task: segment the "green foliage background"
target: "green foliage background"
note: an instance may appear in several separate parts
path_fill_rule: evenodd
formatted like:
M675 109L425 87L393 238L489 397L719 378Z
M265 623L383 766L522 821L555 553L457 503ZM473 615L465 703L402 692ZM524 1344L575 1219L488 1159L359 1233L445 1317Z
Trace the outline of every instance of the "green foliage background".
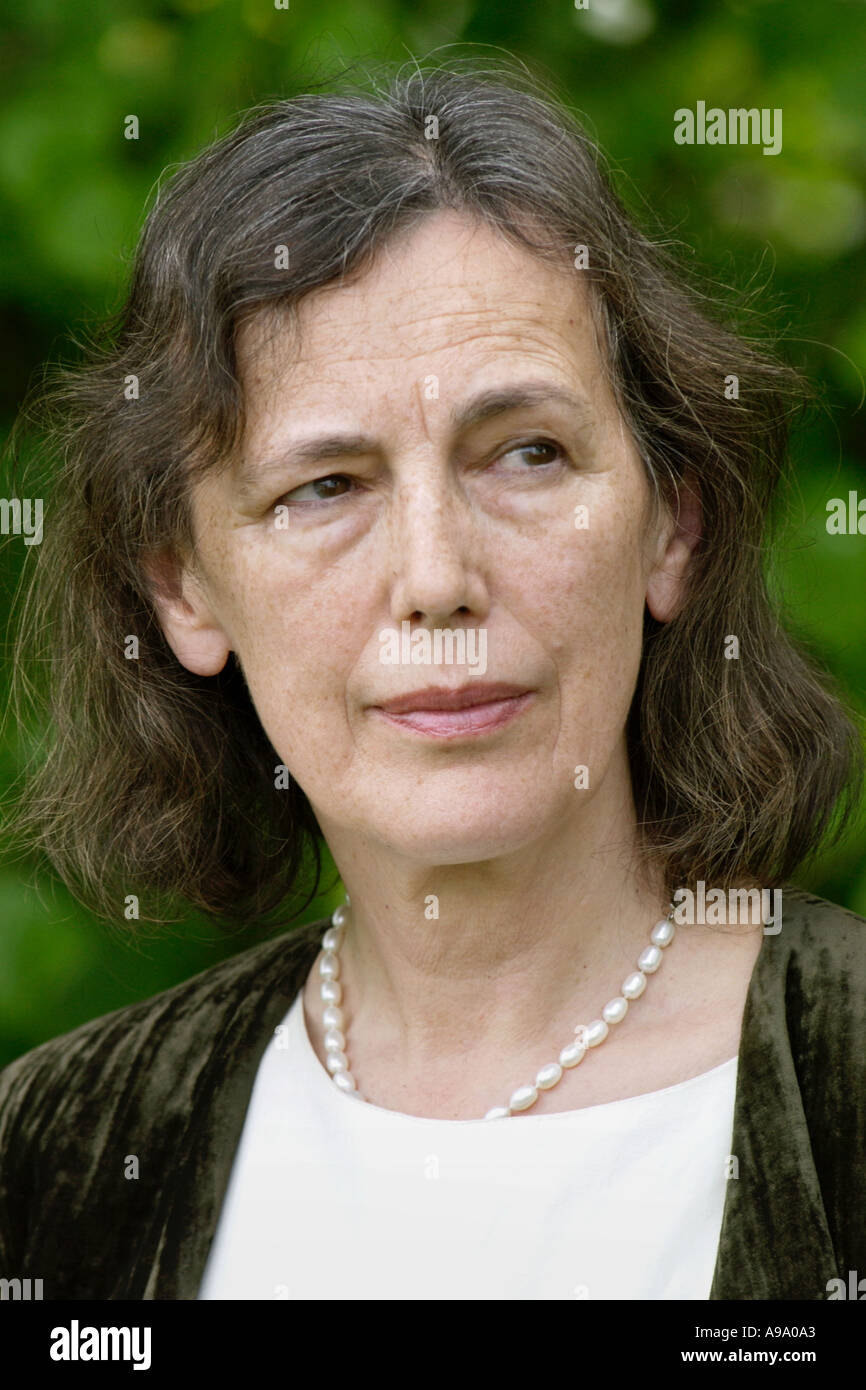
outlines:
M33 372L46 360L68 355L67 334L87 329L118 303L147 197L162 170L195 154L247 106L270 95L291 95L355 59L367 65L428 55L470 56L469 44L516 54L568 95L611 159L621 194L640 220L658 217L690 262L727 286L756 286L791 359L823 387L826 409L796 435L798 488L787 500L773 570L789 621L866 714L866 536L829 536L825 525L827 500L855 489L864 497L863 374L866 357L866 105L862 59L866 48L866 5L859 0L761 0L745 5L709 0L592 0L584 11L567 2L439 0L291 0L284 10L269 0L87 0L28 0L26 5L4 2L0 121L0 204L5 241L0 339L0 414L10 424ZM250 931L226 937L197 916L159 935L141 928L132 944L120 913L115 927L97 922L45 873L9 861L0 861L0 1063L88 1019L184 979L257 939ZM783 153L765 157L759 146L676 146L672 113L699 100L711 105L783 109ZM803 885L866 916L866 861L863 817L855 833L800 874ZM2 548L3 604L8 608L25 549L19 538ZM0 750L0 775L7 785L20 764L13 730ZM333 875L303 920L323 915L336 900ZM139 117L140 139L123 139L124 116Z

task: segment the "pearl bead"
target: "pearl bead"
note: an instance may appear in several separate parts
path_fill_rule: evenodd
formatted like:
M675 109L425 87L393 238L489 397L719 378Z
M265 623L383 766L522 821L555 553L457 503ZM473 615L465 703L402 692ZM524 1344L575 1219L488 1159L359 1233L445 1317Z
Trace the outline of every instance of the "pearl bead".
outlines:
M621 987L621 993L626 999L631 1000L635 999L641 996L645 990L646 986L646 977L642 971L636 971L629 975L623 983Z
M345 1048L346 1040L343 1032L336 1028L332 1028L327 1030L324 1036L324 1046L326 1051L331 1052L340 1052Z
M530 1107L537 1100L538 1092L534 1085L525 1085L517 1089L512 1095L509 1102L509 1109L512 1111L522 1111Z
M344 1018L342 1010L332 1003L326 1007L323 1013L323 1022L326 1029L339 1029L343 1027L344 1022Z
M586 1052L586 1047L580 1042L576 1041L565 1046L559 1054L559 1062L562 1067L569 1068L576 1066L583 1058Z
M538 1089L545 1090L550 1088L558 1082L562 1075L562 1066L555 1062L543 1066L538 1072L535 1081L535 1085Z
M339 960L335 954L331 953L326 953L322 958L319 965L319 972L322 977L326 978L335 979L339 976L340 970Z
M624 1017L628 1009L628 1002L626 998L619 996L610 1001L604 1008L602 1012L602 1018L608 1024L615 1024L621 1021Z
M348 1072L344 1070L336 1072L333 1076L333 1080L338 1087L343 1091L347 1093L355 1092L356 1088L354 1080Z
M653 944L663 948L670 944L674 937L676 929L673 923L666 919L658 922L651 932L650 938Z
M322 948L326 951L335 951L339 949L340 941L340 930L332 927L327 930L322 939Z
M320 987L320 997L325 1003L332 1004L339 1004L342 999L342 987L339 980L325 979Z
M585 1028L583 1038L587 1047L594 1047L599 1045L607 1037L609 1029L607 1023L602 1019L595 1019Z
M334 911L332 915L331 921L334 927L340 928L346 925L349 920L349 913L347 905L339 905Z
M637 963L639 969L646 973L653 973L658 969L662 959L662 953L658 946L652 945L644 949L638 959Z
M332 1051L327 1053L326 1060L326 1065L329 1071L333 1072L344 1071L348 1071L348 1059L346 1055L343 1051Z
M507 1107L495 1107L488 1111L484 1117L487 1120L508 1117L511 1112Z

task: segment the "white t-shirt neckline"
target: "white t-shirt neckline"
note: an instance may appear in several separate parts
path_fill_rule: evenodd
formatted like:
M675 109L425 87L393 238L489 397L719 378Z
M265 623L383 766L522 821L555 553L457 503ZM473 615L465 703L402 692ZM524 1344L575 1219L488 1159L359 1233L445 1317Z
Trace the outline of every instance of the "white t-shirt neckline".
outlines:
M457 1126L492 1123L482 1117L467 1119L446 1119L413 1115L379 1106L369 1100L352 1097L341 1090L315 1052L308 1030L301 992L281 1025L292 1031L299 1046L299 1058L312 1083L327 1089L336 1103L340 1105L348 1104L365 1109L374 1124L376 1116L422 1125ZM735 1055L715 1067L669 1086L623 1098L559 1112L520 1115L521 1122L545 1123L571 1119L590 1112L600 1113L611 1107L627 1107L633 1104L649 1105L673 1094L707 1082L716 1075L735 1067L739 1058ZM586 1065L590 1058L586 1056L580 1066Z

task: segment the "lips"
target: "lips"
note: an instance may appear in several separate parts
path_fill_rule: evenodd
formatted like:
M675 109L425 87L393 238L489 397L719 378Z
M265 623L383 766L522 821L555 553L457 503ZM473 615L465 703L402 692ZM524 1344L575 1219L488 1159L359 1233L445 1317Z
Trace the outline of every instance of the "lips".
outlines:
M492 734L512 723L534 700L534 691L511 684L501 683L476 683L458 688L430 687L394 699L370 710L374 716L407 733L442 741L463 740Z
M527 688L505 683L475 683L458 688L430 687L382 703L376 707L389 714L397 715L425 711L457 711L519 697L528 693Z

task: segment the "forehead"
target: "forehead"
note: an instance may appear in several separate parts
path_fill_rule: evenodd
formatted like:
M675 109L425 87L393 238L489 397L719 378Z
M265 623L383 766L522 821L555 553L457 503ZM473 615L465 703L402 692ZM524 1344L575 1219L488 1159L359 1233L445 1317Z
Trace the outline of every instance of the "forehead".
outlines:
M384 245L368 268L345 282L329 284L303 297L293 314L262 310L240 327L237 336L238 365L248 409L274 407L290 383L293 402L333 399L350 389L373 402L371 392L406 390L427 376L437 375L439 390L452 394L465 387L468 372L476 376L495 366L571 383L596 399L605 394L600 347L588 290L580 270L553 265L508 241L498 230L456 212L437 212Z

